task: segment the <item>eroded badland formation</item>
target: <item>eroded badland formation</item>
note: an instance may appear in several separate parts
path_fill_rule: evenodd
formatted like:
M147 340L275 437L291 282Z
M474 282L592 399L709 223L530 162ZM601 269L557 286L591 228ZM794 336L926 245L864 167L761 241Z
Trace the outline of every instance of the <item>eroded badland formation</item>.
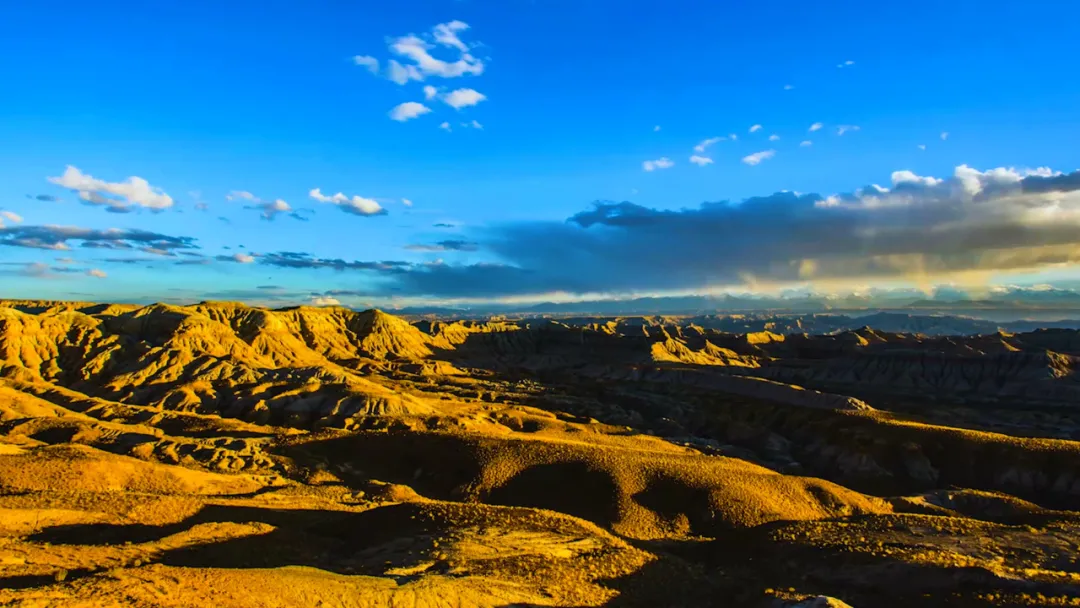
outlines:
M0 306L0 605L39 606L635 606L963 606L1080 606L1080 332L1063 329L960 337L861 329L811 336L777 325L770 331L727 333L710 327L709 318L645 318L413 323L382 312L305 308L270 310L223 303L145 307L9 301Z

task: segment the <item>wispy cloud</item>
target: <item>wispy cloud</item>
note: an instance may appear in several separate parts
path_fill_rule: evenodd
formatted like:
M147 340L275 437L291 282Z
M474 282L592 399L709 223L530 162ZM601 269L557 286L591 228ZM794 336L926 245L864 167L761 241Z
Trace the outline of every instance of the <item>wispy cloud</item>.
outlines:
M4 222L7 221L14 223L20 223L24 220L20 215L10 211L0 211L0 227L4 227Z
M847 60L837 65L838 68L844 68L853 66L856 63L852 60Z
M813 145L813 142L810 140L803 140L800 144L799 143L800 147L809 147Z
M263 219L270 220L274 220L278 215L283 213L290 214L294 211L287 202L282 199L276 199L272 201L262 201L252 205L244 206L249 209L259 210Z
M810 132L814 132L822 129L824 125L820 122L815 122L809 127L808 131Z
M388 63L387 78L396 84L403 85L412 80L423 80L424 77L418 69L412 65L404 65L395 60L391 59Z
M754 124L749 128L749 132L752 133L762 130L762 125L758 124Z
M688 161L699 166L705 166L709 164L713 164L713 159L708 157L696 155L691 155Z
M380 65L379 60L370 56L364 56L356 55L353 59L355 65L364 67L374 74L378 74Z
M673 167L675 162L666 157L662 157L655 160L648 160L643 162L643 169L647 172L652 172L659 169L667 169Z
M467 75L481 75L484 70L484 62L469 53L469 48L458 35L470 27L465 23L457 20L452 22L436 25L427 39L434 39L434 44L418 36L411 34L393 39L389 46L391 52L409 63L407 69L419 76L415 80L422 80L427 77L455 78ZM459 54L455 61L447 61L435 57L431 52L439 46L452 48Z
M390 118L395 121L404 122L431 112L431 109L418 102L404 102L394 107L389 113Z
M773 134L769 136L768 140L771 141L776 141L780 140L780 136L776 134Z
M846 133L859 131L862 129L857 125L839 125L836 132L838 136L842 136Z
M754 153L747 156L742 159L742 162L752 166L760 164L762 161L773 158L777 154L775 150L771 149Z
M426 252L469 251L475 251L479 248L477 243L469 241L452 239L453 240L445 240L432 244L411 244L404 247L408 250Z
M369 262L365 261L350 261L334 258L318 258L306 253L285 251L265 254L258 259L260 264L283 268L304 269L331 269L340 271L349 270L367 270L372 271L395 272L412 265L408 262L398 261Z
M947 132L942 132L940 135L940 139L943 141L947 140L949 136L949 133Z
M42 262L0 262L0 276L8 276L12 275L17 276L38 279L60 279L65 277L69 277L74 274L85 274L85 269L72 268L61 266L51 266Z
M700 154L706 153L707 148L719 142L724 140L725 138L721 136L711 137L701 141L701 142L694 147L694 151Z
M471 53L471 45L462 40L461 34L470 28L466 23L456 20L434 26L431 31L420 35L412 34L389 38L388 43L389 52L396 57L386 61L385 77L401 86L413 81L423 81L430 77L450 79L470 75L481 75L484 70L484 62ZM381 62L375 57L368 55L358 55L353 58L355 64L379 75ZM435 53L444 54L448 52L455 57L448 59L438 58Z
M39 249L63 251L70 250L73 243L77 243L86 248L124 250L142 249L147 248L162 251L171 251L185 249L196 249L195 238L183 236L178 237L142 230L112 228L103 230L68 226L49 225L39 226L32 225L0 228L0 246L12 246Z
M276 219L280 214L285 214L294 219L302 221L308 221L300 212L312 213L308 210L294 210L288 202L282 199L265 200L260 198L248 191L232 191L224 197L229 201L236 201L250 203L244 206L245 209L259 211L262 218L269 221ZM227 218L219 217L223 221L228 222Z

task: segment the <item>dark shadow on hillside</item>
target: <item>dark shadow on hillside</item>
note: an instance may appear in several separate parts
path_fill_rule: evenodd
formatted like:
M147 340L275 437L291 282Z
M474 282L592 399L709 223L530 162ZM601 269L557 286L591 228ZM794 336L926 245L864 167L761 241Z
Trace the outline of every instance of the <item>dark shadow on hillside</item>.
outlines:
M1016 411L1014 415L1002 414L1004 405L984 416L978 406L952 404L947 400L923 399L923 408L949 427L920 424L917 416L878 412L847 412L794 405L726 392L714 379L747 373L742 369L649 360L649 346L657 341L643 336L612 336L569 329L532 329L515 332L470 334L455 350L437 351L433 357L463 368L482 370L476 377L493 381L489 393L505 390L513 395L507 400L554 412L561 412L666 438L689 438L695 447L717 442L716 453L739 456L786 474L796 473L824 478L859 491L882 496L907 495L954 487L1009 493L1053 509L1080 509L1080 494L1073 488L1080 475L1080 453L1067 443L1033 446L1024 436L1044 433L1040 429L1072 424L1072 409ZM849 389L811 385L807 387L851 395ZM990 435L984 430L999 430L1005 434ZM937 361L920 355L915 361Z
M780 523L729 532L712 541L633 541L636 546L658 557L629 575L598 581L619 593L605 605L614 608L665 606L703 607L720 606L766 608L773 590L789 590L797 596L826 595L842 599L854 606L891 608L963 606L980 607L1029 605L1041 593L1046 598L1080 599L1080 586L1003 577L983 568L937 566L889 556L858 553L844 547L817 547L793 541L774 540L769 534L786 524ZM164 526L100 524L57 526L33 535L30 540L61 545L107 545L154 542L203 524L230 523L251 526L247 535L164 550L148 561L179 567L244 569L307 566L344 575L391 576L403 584L429 574L445 574L450 566L436 556L437 541L452 531L477 525L479 521L432 518L420 504L393 504L361 512L273 509L210 505L182 522ZM7 588L41 587L59 582L47 575L0 578L0 586ZM420 563L432 563L425 571L399 576L386 574L392 568L410 567ZM918 541L928 548L947 547L948 538L928 536ZM65 573L68 581L91 574L89 570ZM516 520L512 516L498 524L514 530Z

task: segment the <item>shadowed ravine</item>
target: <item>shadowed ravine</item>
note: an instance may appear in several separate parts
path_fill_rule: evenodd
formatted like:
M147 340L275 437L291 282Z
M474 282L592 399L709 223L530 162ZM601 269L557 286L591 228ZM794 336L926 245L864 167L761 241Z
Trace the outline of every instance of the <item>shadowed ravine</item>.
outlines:
M797 333L780 318L770 331L728 333L721 318L648 317L415 323L375 310L306 307L271 310L217 302L184 307L0 302L0 606L658 606L1063 606L1080 604L1080 332L1065 329L949 336L937 318L935 336L867 327L818 335Z

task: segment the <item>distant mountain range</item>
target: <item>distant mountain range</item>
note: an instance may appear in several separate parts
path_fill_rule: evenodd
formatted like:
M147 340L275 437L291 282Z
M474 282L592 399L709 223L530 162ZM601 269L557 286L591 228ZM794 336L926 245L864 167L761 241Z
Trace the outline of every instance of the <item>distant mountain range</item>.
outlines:
M407 307L394 310L396 314L411 316L463 317L484 317L494 315L681 315L764 312L783 314L827 313L867 314L879 311L916 312L982 317L989 312L994 320L1019 319L1060 320L1080 317L1080 293L1070 290L1012 288L980 299L948 298L952 293L942 293L927 297L922 292L902 291L882 291L865 295L829 295L809 294L792 297L777 297L745 295L649 297L569 302L547 302L530 305L493 303L468 307Z

